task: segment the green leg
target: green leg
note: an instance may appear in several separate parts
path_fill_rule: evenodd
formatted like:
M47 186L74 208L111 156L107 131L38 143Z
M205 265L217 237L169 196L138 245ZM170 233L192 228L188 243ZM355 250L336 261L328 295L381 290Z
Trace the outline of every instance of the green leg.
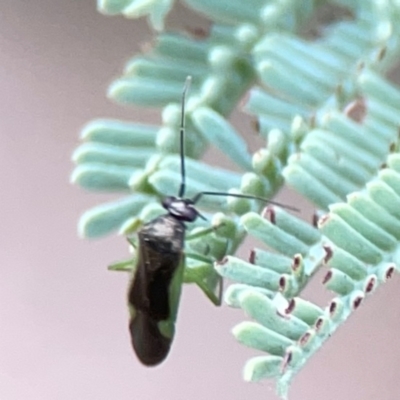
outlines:
M185 238L186 241L189 241L195 239L200 238L203 236L207 235L216 231L220 226L215 227L211 226L210 227L200 230L192 234L188 234Z
M120 271L129 272L133 273L136 268L135 262L133 258L130 259L121 261L119 261L108 266L108 269L112 271Z
M223 280L221 276L217 274L213 266L215 260L197 253L185 253L185 258L192 260L199 261L202 263L193 267L192 267L186 263L186 266L184 276L184 282L189 283L195 283L215 305L220 306L222 302L223 288ZM187 235L186 240L187 241L198 239L215 231L219 227L209 227L190 235Z
M134 258L135 257L133 257L129 259L116 262L108 266L108 269L112 271L134 272L136 268L136 262ZM137 247L136 236L134 235L128 235L126 238L130 245L137 251Z
M213 260L207 260L207 262L203 264L198 265L194 267L186 266L184 273L184 283L195 283L204 293L215 305L220 306L222 302L223 286L223 278L217 274L213 267ZM202 261L207 258L196 254L189 254L185 257Z

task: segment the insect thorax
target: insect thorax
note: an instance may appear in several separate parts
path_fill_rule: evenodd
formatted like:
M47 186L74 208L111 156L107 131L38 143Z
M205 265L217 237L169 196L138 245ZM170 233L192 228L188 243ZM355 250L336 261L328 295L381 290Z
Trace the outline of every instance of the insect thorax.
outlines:
M148 246L155 247L158 251L165 252L178 253L182 250L184 242L185 226L183 222L168 214L156 218L143 226L139 234L140 239L144 241Z

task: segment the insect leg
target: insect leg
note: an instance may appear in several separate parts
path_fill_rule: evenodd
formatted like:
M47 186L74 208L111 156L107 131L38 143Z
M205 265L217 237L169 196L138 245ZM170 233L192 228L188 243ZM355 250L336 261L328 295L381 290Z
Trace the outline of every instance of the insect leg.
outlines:
M215 226L210 226L210 227L199 230L193 233L187 234L185 240L188 241L195 239L200 238L214 232L218 229L224 225L222 223L221 225Z
M136 267L134 258L130 258L130 259L119 261L112 264L108 266L108 269L112 271L120 271L129 272L133 273Z
M219 275L218 275L213 266L213 260L207 259L206 257L195 254L186 254L186 258L188 259L201 261L202 263L194 266L186 265L184 273L184 283L195 283L214 304L218 306L221 305L223 289L223 278Z
M118 271L129 272L134 273L136 269L136 261L135 257L131 257L131 258L124 260L118 261L108 266L108 270L114 271ZM137 244L135 238L132 236L128 236L127 239L130 244L131 248L131 249L137 249Z
M215 270L213 265L215 261L225 256L229 246L229 240L225 243L220 243L223 238L213 236L212 240L210 235L226 224L222 221L220 224L201 229L186 235L186 242L193 242L194 246L189 246L190 250L185 250L186 262L186 266L185 270L184 281L188 283L195 283L215 305L220 305L222 300L223 284L222 278Z

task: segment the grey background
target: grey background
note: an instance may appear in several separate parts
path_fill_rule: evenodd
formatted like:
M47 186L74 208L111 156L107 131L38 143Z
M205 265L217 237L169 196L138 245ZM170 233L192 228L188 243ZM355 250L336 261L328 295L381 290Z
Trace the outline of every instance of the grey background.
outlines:
M20 0L2 0L0 12L0 162L1 166L0 309L0 400L97 399L139 400L228 399L276 399L273 382L247 384L242 381L241 370L246 359L258 353L236 344L229 330L244 318L242 313L225 307L217 309L194 287L185 287L177 325L178 331L169 359L160 368L148 369L139 364L132 353L128 336L125 298L128 276L106 271L106 265L124 255L128 249L123 238L110 237L97 241L79 240L76 233L77 218L85 210L111 196L87 193L68 182L72 167L70 155L78 143L78 131L83 124L96 117L118 117L135 120L159 122L159 112L112 105L104 96L108 83L121 72L123 63L153 36L145 21L130 21L120 18L107 18L96 13L95 1L61 0L24 1ZM370 399L395 400L400 398L398 391L400 348L399 278L397 276L367 301L295 378L291 391L291 400L366 400ZM330 295L321 287L319 275L304 295L321 305L325 305ZM288 191L279 198L291 204L298 203L305 218L309 218L312 210ZM170 24L192 24L184 9L179 9ZM250 120L233 116L234 124L242 131L249 130ZM241 255L246 256L252 244L241 249ZM208 161L214 162L215 153L208 153Z

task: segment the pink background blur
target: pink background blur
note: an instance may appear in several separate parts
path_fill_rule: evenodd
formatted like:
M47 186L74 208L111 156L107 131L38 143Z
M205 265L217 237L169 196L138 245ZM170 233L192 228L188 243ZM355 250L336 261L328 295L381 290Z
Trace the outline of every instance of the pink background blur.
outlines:
M159 121L159 112L116 106L107 101L105 94L108 83L121 72L124 62L138 50L140 44L151 39L151 33L145 21L128 21L122 18L107 18L96 13L94 1L62 0L2 0L0 15L0 156L1 172L0 303L0 400L109 400L264 399L276 399L273 382L250 384L242 382L241 371L245 360L256 353L237 344L229 330L244 318L242 312L223 307L217 310L195 287L186 287L183 294L174 345L168 360L158 368L146 369L133 356L128 335L125 299L128 277L105 269L108 263L124 256L127 250L126 241L115 236L96 241L81 240L77 237L76 226L79 215L88 208L110 197L86 192L68 183L72 167L70 155L78 143L78 133L83 124L96 117L117 117L140 121ZM399 279L396 275L385 287L380 289L323 348L294 380L290 395L291 400L399 400L400 346ZM329 297L317 278L313 286L306 291L307 297L324 305ZM174 16L183 25L190 25L182 7ZM303 217L309 218L311 213L305 202L299 202ZM292 204L298 202L298 197L283 195L280 199ZM234 122L242 131L250 128L248 123L241 126ZM249 246L241 250L242 257L249 253Z

